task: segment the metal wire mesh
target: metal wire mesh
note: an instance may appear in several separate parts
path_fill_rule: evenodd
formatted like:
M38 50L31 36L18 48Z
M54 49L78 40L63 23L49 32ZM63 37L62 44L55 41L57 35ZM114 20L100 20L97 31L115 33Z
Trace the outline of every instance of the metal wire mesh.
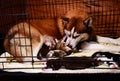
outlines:
M73 9L82 8L87 9L87 13L93 15L93 16L95 20L94 22L95 26L95 33L99 35L104 36L115 38L120 37L120 10L119 6L120 4L120 0L18 0L1 0L0 3L0 34L2 35L7 33L10 27L20 22L28 21L32 20L36 20L47 18L55 18L61 16L67 12L68 11ZM6 63L6 61L0 61L3 67L4 70L5 68L4 63ZM1 37L0 40L4 40L5 37ZM6 53L4 57L1 58L6 58ZM24 68L26 67L22 67L19 69ZM18 38L20 37L16 38L14 39L20 39ZM34 68L34 66L33 66L30 68ZM28 47L30 46L32 45L28 45ZM0 46L2 47L1 49L4 47Z

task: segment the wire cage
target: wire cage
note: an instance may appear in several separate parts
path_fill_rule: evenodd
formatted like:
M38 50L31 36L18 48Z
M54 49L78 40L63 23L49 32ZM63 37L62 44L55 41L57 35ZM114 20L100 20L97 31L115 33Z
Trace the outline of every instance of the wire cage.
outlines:
M61 16L66 13L66 12L70 10L80 8L82 5L82 8L86 9L87 11L86 13L93 15L93 16L95 19L94 23L95 25L95 29L94 29L96 34L99 35L107 37L115 38L120 37L120 10L119 6L120 4L120 0L1 0L0 3L0 37L1 45L0 50L1 52L5 52L4 50L3 43L5 36L10 28L11 27L15 25L20 22L22 22L34 20L38 20L46 18L55 18ZM7 61L3 61L2 59L6 59L7 57L7 53L2 57L0 57L1 70L2 68L3 70L10 69L25 69L38 68L42 68L38 66L36 68L33 64L31 67L24 66L26 67L20 67L18 66L17 68L13 67L14 68L9 68L4 64L7 64ZM31 45L27 45L27 47L30 47L32 51L32 49ZM14 39L20 39L18 38L20 37L16 38ZM32 56L31 58L33 58ZM14 63L16 63L15 61Z

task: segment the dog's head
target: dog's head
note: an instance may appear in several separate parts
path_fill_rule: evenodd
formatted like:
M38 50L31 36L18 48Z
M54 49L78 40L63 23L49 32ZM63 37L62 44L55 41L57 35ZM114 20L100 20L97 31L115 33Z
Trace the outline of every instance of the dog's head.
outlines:
M83 20L83 18L79 17L78 18L74 17L72 18L63 18L64 26L65 30L64 28L64 34L65 34L63 39L66 44L67 45L72 48L75 48L76 46L79 42L88 41L96 41L96 36L93 31L92 26L92 17L88 17L87 19Z

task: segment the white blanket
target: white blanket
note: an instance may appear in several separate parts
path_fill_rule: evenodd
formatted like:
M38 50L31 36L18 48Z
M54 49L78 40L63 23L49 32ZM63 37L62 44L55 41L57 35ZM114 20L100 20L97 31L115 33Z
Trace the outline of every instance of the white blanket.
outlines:
M58 70L46 69L42 69L47 66L46 65L45 63L41 63L41 65L33 65L29 63L19 63L17 62L3 63L7 61L6 58L0 58L0 69L3 69L5 71L12 72L16 72L20 71L18 72L34 73L120 73L120 69L112 69L108 67L108 66L104 64L105 65L101 65L97 67L93 68L82 69L78 70L79 69L75 70L71 70L62 68ZM69 56L90 56L94 53L100 50L85 50L78 53L75 53ZM9 57L10 56L7 52L1 55L3 56L0 57L7 57L5 56ZM25 69L26 68L28 69Z
M41 62L41 64L33 65L30 63L19 63L15 61L9 63L7 62L7 58L5 57L11 57L10 54L9 54L6 52L4 53L0 56L0 69L3 69L5 71L12 72L16 72L20 71L18 72L34 73L120 73L120 69L112 69L108 67L108 66L104 64L93 68L82 69L78 70L74 70L64 69L62 68L58 70L47 69L43 69L45 66L46 68L46 62ZM99 41L100 45L104 45L106 49L108 48L113 49L113 50L117 48L119 50L115 50L118 51L120 50L120 38L116 39L116 40L108 38L106 38L98 36ZM97 44L92 44L94 45L90 45L88 48L92 46L92 49L90 49L88 50L87 48L82 51L78 53L71 54L70 56L90 56L94 53L98 51L100 51L101 47L99 50L96 45ZM105 41L109 42L107 43L103 42ZM95 48L94 50L93 48L94 46ZM113 43L116 45L111 44ZM104 40L104 41L101 40L105 39ZM113 52L115 53L117 52Z

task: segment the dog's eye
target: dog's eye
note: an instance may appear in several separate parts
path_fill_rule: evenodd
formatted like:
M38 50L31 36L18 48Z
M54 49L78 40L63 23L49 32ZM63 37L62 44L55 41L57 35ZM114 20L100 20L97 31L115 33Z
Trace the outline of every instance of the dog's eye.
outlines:
M71 37L71 34L67 35L70 37Z
M64 41L65 43L67 40L67 36Z
M73 36L73 38L76 38L80 36L80 33L79 35L76 31Z
M76 38L80 36L78 36L73 36L73 38Z
M67 37L71 37L71 33L67 33L67 35L66 33Z
M69 23L69 18L62 18L63 20L64 25L67 25L65 24Z

